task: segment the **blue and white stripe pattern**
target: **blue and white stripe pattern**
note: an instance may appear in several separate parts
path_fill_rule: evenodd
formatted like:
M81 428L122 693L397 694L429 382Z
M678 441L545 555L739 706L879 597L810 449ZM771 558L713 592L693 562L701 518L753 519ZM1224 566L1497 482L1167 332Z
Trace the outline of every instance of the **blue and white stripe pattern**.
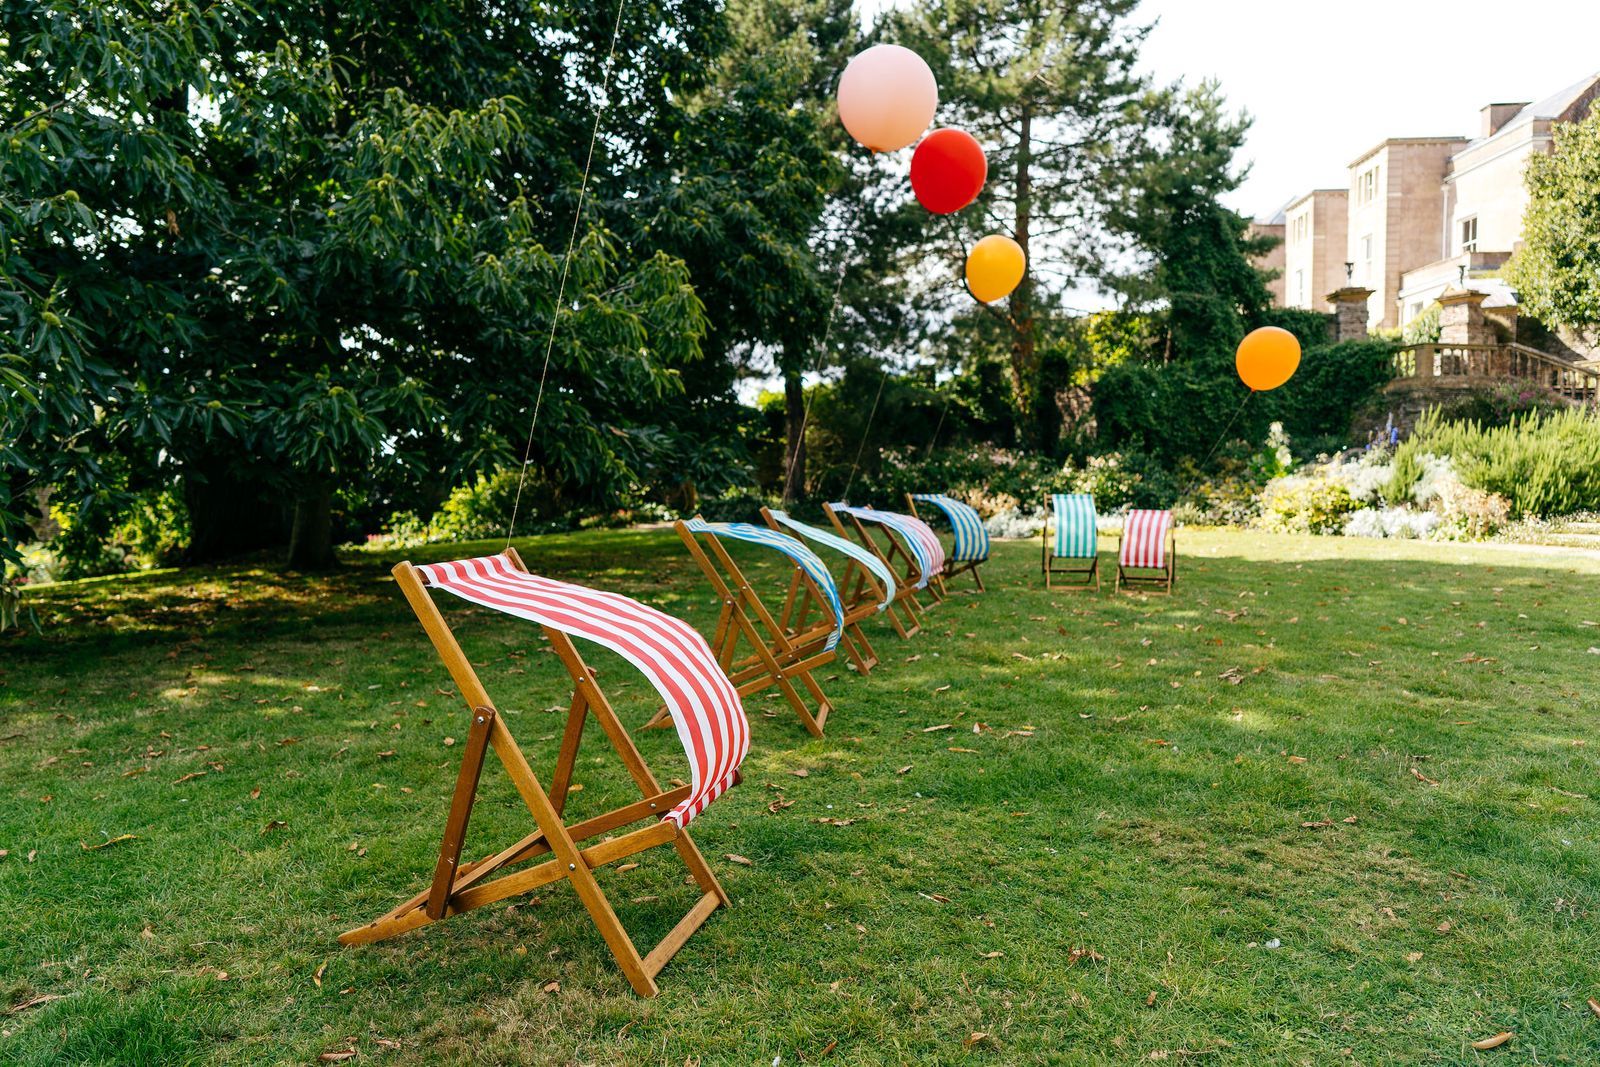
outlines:
M829 505L835 513L849 515L862 520L880 524L899 534L915 560L920 576L915 588L925 589L933 577L943 570L943 548L927 525L909 516L867 507L852 507L840 501Z
M980 563L986 561L990 552L990 541L988 533L978 513L968 505L942 494L913 494L913 501L932 503L944 512L953 530L954 541L949 559L956 563Z
M844 612L833 576L821 559L809 548L797 539L770 529L746 523L711 523L695 517L685 524L690 531L737 539L776 550L788 556L822 591L834 616L834 628L824 644L825 651L834 649L841 637L844 624Z
M1054 555L1061 558L1094 559L1097 552L1097 517L1093 496L1086 493L1054 494L1052 498L1056 533L1056 546Z
M860 565L877 579L885 590L885 598L878 606L879 611L885 610L895 599L897 588L894 575L877 557L859 545L828 531L811 526L793 518L784 511L773 509L768 512L774 520L810 540L840 552Z

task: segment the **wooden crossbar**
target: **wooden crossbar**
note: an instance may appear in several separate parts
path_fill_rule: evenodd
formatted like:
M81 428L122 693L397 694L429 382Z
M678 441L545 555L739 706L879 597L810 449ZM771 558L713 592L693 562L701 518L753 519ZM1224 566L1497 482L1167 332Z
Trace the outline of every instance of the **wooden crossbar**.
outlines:
M969 571L974 579L979 592L986 592L982 577L977 568L987 559L979 560L955 561L947 553L943 569L937 577L940 589L941 599L949 593L945 582ZM909 515L922 519L917 509L915 497L911 492L904 493Z
M799 645L789 629L773 616L718 536L708 532L701 537L680 519L673 526L722 603L711 647L742 698L775 686L809 733L820 738L833 707L811 672L835 660L837 651L820 647L827 636L819 631L799 636L806 642ZM795 578L814 585L797 563L793 569ZM808 591L821 601L823 594L813 586ZM741 644L749 651L737 660ZM660 721L663 713L659 710L653 723Z
M893 554L897 553L908 562L907 573L897 582L894 599L886 613L893 628L904 639L913 636L921 630L923 607L917 597L916 583L922 576L913 556L902 548L892 531L883 528L889 547L887 553L859 519L851 514L851 527L855 532L855 539L866 548L893 573L897 570L893 561ZM840 536L850 538L852 534L829 504L824 503L821 508ZM869 582L869 574L864 567L856 567L857 595ZM870 585L881 590L875 581Z
M428 887L373 921L339 935L342 945L359 945L378 941L563 880L570 882L633 989L644 997L658 994L655 976L714 910L732 903L686 830L660 817L690 794L688 785L662 790L568 635L547 625L541 629L572 680L574 692L549 791L541 785L412 564L402 561L392 572L467 704L472 717L433 878ZM594 869L670 843L701 890L701 898L647 956L641 956L594 878ZM475 863L459 862L486 755L492 748L535 821L535 831ZM586 720L596 719L641 794L641 799L570 825L562 817ZM645 820L654 820L637 829L581 847L579 843ZM535 866L507 870L544 855L553 857ZM514 548L506 552L516 568L527 571Z

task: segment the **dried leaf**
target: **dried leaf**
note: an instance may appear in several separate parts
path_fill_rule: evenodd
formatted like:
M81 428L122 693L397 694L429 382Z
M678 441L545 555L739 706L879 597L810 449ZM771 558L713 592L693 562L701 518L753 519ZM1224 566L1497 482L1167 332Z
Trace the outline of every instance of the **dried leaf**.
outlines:
M985 1032L974 1031L963 1042L964 1047L971 1047L985 1040L989 1035Z
M323 1052L318 1057L320 1062L342 1062L353 1058L358 1054L356 1049L352 1047L347 1049Z
M923 728L922 732L926 733L952 729L952 724L946 723Z
M543 986L543 992L550 994L560 993L560 983L556 981L551 981Z
M1420 951L1414 951L1406 954L1405 958L1408 963L1418 963L1423 957L1423 953Z
M640 864L636 863L627 863L621 865L616 868L617 873L625 873L639 868Z
M1412 767L1410 773L1418 780L1426 784L1437 786L1438 782L1424 775L1418 768Z
M991 960L1005 957L1004 951L991 951L993 952L984 953L980 955L980 959Z
M1594 998L1588 998L1587 1003L1592 1013L1598 1017L1600 1017L1600 1001L1598 1001Z
M315 986L322 987L322 978L326 971L328 965L325 961L317 968L312 977Z
M1298 764L1304 764L1308 762L1306 757L1295 755L1289 755L1287 758L1289 763Z
M456 742L455 738L447 735L443 740L444 746L448 747L453 746Z
M251 790L249 795L251 800L259 799L261 792L259 785Z
M903 775L909 772L912 768L914 764L907 764L896 771L896 775Z
M171 784L175 785L184 783L200 777L205 776L209 773L205 771L196 771L185 775L174 781Z
M56 1000L65 998L65 994L44 994L8 1008L7 1014L16 1014L34 1007Z
M753 866L752 861L746 857L736 854L725 854L724 858L728 861L743 866Z
M138 839L137 835L129 834L123 834L92 846L84 842L80 842L82 849L86 851L94 851L106 848L119 843ZM32 858L32 853L30 853L30 863Z
M790 773L794 776L800 778L805 778L809 776L810 772L807 768L802 767L792 770Z
M131 769L122 773L122 777L127 778L133 777L147 772L151 769L147 765Z
M1481 1051L1493 1049L1506 1043L1514 1036L1513 1032L1506 1031L1471 1043L1473 1048Z
M280 820L272 820L261 829L260 834L265 834L269 832L285 828L288 826L287 822Z

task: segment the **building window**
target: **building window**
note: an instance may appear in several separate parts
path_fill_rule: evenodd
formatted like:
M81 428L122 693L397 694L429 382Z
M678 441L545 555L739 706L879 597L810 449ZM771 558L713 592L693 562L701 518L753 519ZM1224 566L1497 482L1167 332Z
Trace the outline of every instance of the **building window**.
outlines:
M1295 272L1295 278L1296 306L1307 306L1307 299L1304 272L1302 269Z
M1461 251L1465 253L1476 252L1478 240L1478 221L1475 216L1462 220L1461 225Z
M1361 255L1364 271L1364 280L1370 282L1373 277L1373 251L1374 243L1373 236L1369 234L1362 237L1361 242Z
M1370 204L1377 198L1379 168L1374 166L1361 174L1358 180L1357 189L1358 204Z

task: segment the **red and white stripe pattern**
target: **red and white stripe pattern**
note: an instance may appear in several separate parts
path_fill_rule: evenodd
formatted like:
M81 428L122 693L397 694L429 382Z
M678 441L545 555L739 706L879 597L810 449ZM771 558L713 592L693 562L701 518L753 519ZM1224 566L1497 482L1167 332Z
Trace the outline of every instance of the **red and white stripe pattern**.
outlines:
M1142 568L1165 569L1167 537L1172 523L1172 513L1168 510L1131 510L1126 517L1120 550L1119 563L1124 568Z
M662 817L683 827L730 787L749 746L750 728L738 695L701 635L686 623L626 597L525 573L503 555L416 566L424 582L474 603L593 641L623 656L646 676L667 705L690 763L690 791L687 797Z

